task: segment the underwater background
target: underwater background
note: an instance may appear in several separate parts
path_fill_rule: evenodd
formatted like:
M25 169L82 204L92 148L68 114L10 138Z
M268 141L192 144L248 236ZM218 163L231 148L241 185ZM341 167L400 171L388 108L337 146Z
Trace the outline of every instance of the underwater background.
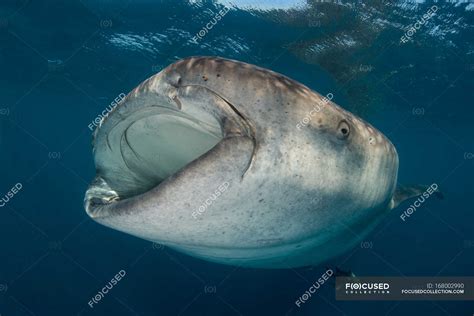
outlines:
M250 1L70 0L0 0L0 198L0 315L384 315L474 315L474 301L358 302L335 301L334 279L325 284L305 303L299 307L294 303L329 267L349 270L361 276L474 276L474 143L473 138L474 100L474 3L470 1ZM252 63L287 75L324 95L332 93L336 103L365 119L387 135L397 148L400 160L399 184L438 184L444 195L444 200L430 199L404 221L399 216L411 205L407 201L390 213L383 222L359 247L320 266L296 269L276 270L245 269L208 263L102 226L92 221L83 210L84 193L95 173L92 152L90 123L122 93L127 93L144 80L176 60L193 55L215 55ZM91 309L88 303L121 270L123 278ZM209 24L221 10L226 13L215 23Z

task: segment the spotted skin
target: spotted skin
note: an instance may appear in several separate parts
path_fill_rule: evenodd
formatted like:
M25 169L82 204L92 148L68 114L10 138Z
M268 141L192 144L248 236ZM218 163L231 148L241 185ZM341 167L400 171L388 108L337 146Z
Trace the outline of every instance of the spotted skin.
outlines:
M302 84L275 72L242 62L215 57L191 57L174 63L141 84L129 94L125 100L97 129L95 139L96 162L99 166L98 177L107 174L107 159L96 157L105 151L105 141L115 125L135 111L159 104L186 113L206 113L220 122L224 137L216 147L152 189L142 194L124 199L118 196L111 202L103 202L119 184L120 177L102 177L104 183L91 185L86 198L86 209L89 215L102 224L133 235L169 246L179 251L210 261L226 264L263 268L282 268L315 265L348 250L363 239L388 212L397 181L398 155L390 141L374 127ZM229 187L197 216L193 216L222 183L228 183Z

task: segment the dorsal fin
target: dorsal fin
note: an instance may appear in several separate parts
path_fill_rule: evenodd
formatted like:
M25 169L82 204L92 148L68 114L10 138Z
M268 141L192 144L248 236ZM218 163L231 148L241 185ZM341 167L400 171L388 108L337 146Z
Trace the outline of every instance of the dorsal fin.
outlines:
M440 192L437 184L434 183L430 185L416 185L410 186L398 185L390 203L390 209L396 208L399 204L408 199L416 197L422 195L426 198L434 194L437 198L442 199L444 198L442 193Z

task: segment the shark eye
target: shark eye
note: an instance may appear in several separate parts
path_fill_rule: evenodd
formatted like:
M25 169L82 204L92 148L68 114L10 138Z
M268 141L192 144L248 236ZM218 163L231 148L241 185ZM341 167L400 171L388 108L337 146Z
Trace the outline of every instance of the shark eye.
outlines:
M337 135L339 139L345 139L349 136L350 132L350 127L346 120L342 120L339 124L337 132Z

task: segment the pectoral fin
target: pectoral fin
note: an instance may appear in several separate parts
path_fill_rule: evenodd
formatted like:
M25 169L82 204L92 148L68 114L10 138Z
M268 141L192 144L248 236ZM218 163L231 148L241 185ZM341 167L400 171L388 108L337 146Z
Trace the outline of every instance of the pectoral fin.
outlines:
M440 192L437 184L433 183L431 186L425 185L416 185L410 186L398 185L390 203L390 209L396 208L399 204L408 199L416 197L421 195L425 195L429 196L433 195L440 199L444 198L442 193Z

